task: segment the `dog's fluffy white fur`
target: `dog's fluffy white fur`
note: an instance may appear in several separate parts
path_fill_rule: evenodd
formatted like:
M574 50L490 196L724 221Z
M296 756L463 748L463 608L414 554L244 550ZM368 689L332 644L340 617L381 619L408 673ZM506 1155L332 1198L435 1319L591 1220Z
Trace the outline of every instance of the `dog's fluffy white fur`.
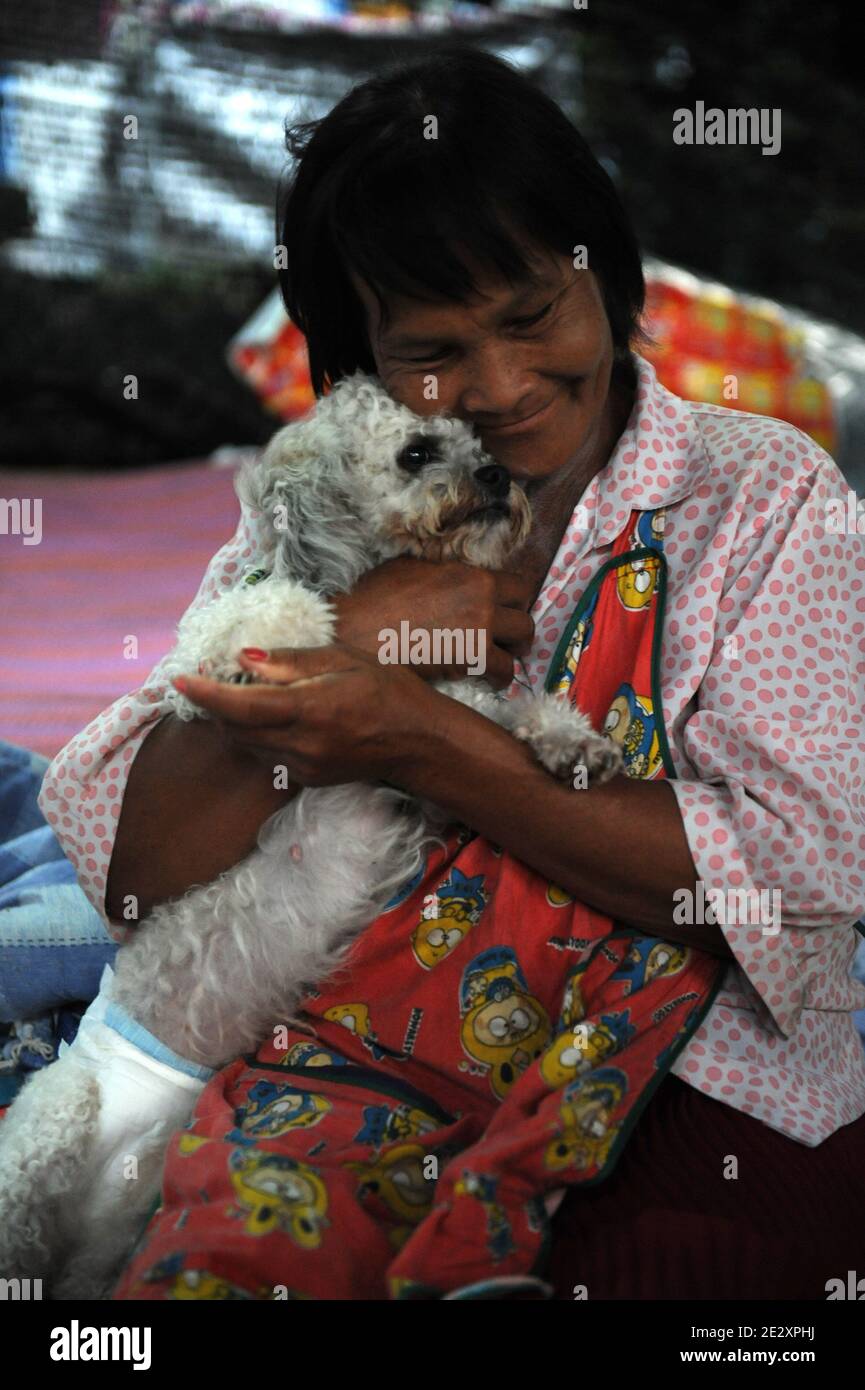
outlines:
M220 680L243 678L236 656L243 646L313 648L333 641L335 612L329 598L350 590L363 573L389 558L407 553L495 568L524 541L531 513L524 492L483 450L465 423L442 416L420 418L388 396L378 381L359 373L339 383L305 420L282 428L237 481L238 494L269 521L268 576L252 586L243 582L182 620L167 674L204 672ZM419 869L442 821L433 810L388 787L349 784L303 791L263 825L255 852L214 881L154 910L118 954L108 995L175 1053L214 1069L258 1044L276 1024L290 1020L305 992L338 970L354 937ZM169 1135L188 1119L202 1084L155 1064L102 1022L102 1001L68 1053L27 1083L0 1127L0 1275L44 1277L54 1297L105 1297L159 1191L163 1152ZM474 677L437 687L511 730L556 777L582 763L594 781L612 775L620 766L620 751L567 702L548 695L507 700ZM204 715L171 686L168 702L182 720ZM132 1152L138 1160L137 1182L122 1181L121 1166Z

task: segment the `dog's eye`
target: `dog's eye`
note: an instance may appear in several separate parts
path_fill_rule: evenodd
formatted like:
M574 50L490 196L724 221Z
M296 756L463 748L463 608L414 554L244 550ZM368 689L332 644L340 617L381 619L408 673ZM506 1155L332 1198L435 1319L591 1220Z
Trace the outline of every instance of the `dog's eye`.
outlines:
M399 466L409 472L417 472L432 460L432 453L428 446L422 443L414 443L406 446L400 453L397 460Z

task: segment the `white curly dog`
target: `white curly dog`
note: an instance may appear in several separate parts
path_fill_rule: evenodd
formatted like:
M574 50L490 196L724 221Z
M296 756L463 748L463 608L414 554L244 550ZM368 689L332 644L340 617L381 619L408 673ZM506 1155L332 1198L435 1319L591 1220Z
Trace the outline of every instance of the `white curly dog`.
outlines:
M160 1059L111 1027L111 1010L119 1008L180 1058L214 1069L258 1045L276 1024L289 1020L306 992L340 967L354 937L421 868L427 849L445 823L440 813L387 786L350 784L303 790L263 825L255 851L212 883L156 908L120 950L70 1049L25 1084L0 1127L0 1277L43 1277L52 1298L106 1298L158 1198L167 1139L188 1121L205 1081ZM443 415L421 418L391 399L377 380L359 372L339 383L305 419L278 430L262 455L237 478L237 494L265 517L269 535L266 579L241 583L182 620L167 674L204 672L220 680L244 679L236 658L242 646L315 648L333 641L335 617L330 597L349 591L366 571L399 554L458 559L484 568L496 568L525 541L532 517L522 488L485 452L467 424ZM620 751L567 702L546 694L505 699L475 677L437 687L513 732L553 775L570 777L576 763L598 782L619 769ZM204 714L171 687L170 706L184 720Z

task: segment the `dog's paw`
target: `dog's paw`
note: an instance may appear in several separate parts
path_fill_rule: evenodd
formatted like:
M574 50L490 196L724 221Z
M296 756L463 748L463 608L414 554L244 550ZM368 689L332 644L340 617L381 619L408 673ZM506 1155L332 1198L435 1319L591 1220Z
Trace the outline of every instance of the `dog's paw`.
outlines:
M604 783L620 772L623 766L623 756L621 746L607 737L592 733L577 750L571 768L571 776L575 786L579 785L578 775L581 769L585 770L586 783L590 786Z
M593 785L607 780L620 769L622 762L621 749L609 739L596 733L586 715L553 693L543 693L533 698L518 697L507 703L510 730L514 736L528 745L541 765L558 779L579 785L575 780L581 768L585 770L585 785Z

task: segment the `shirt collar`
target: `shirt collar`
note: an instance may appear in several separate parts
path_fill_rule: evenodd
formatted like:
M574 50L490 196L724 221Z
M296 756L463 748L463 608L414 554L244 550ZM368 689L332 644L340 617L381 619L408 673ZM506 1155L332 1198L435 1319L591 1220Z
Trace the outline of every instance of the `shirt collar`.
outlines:
M634 354L638 380L634 405L624 430L606 466L588 484L567 525L555 557L531 611L537 625L554 604L565 604L568 587L586 554L612 543L622 532L632 511L646 511L673 504L690 495L706 479L710 464L691 405L662 386L651 363Z
M699 486L709 471L709 461L690 403L669 392L658 380L653 364L635 354L634 358L638 378L635 402L629 420L607 465L590 481L573 515L569 532L575 524L584 537L587 529L591 532L590 548L597 548L611 542L622 532L630 512L651 510L683 500Z

